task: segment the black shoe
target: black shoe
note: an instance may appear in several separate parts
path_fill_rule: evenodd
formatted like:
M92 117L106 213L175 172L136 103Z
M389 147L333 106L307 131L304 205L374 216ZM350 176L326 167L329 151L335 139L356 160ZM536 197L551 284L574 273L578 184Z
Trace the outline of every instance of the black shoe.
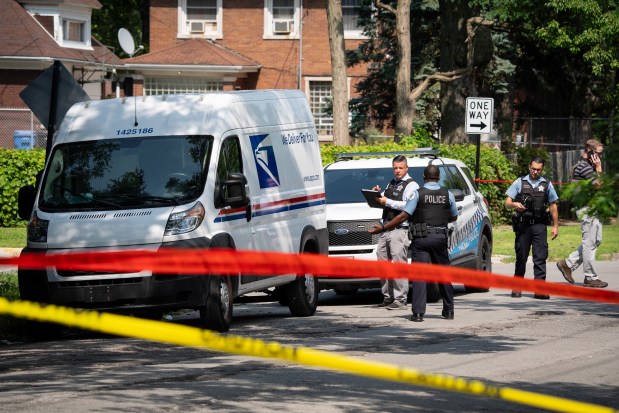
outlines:
M452 309L451 311L447 310L443 310L442 313L442 317L445 319L449 320L453 320L454 318L454 312Z
M386 307L393 303L395 301L393 300L386 300L384 301L380 304L377 305L377 307Z
M521 291L512 291L511 293L511 297L514 298L521 298Z
M416 322L422 322L423 320L423 314L421 313L413 313L411 317L411 321Z
M532 297L535 299L541 299L545 300L550 298L550 296L548 295L538 294L536 294Z

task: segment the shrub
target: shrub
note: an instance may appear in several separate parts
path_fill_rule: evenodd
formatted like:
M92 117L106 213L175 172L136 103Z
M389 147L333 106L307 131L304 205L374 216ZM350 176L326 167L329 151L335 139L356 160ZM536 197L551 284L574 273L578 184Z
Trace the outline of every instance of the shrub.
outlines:
M0 296L11 300L20 299L16 270L11 272L3 273L0 274Z
M45 161L45 153L44 149L23 150L0 148L0 227L19 227L23 226L27 223L19 217L17 211L17 198L19 190L22 186L35 184L37 173L43 169Z
M508 223L511 218L511 212L504 207L505 195L506 190L517 177L515 172L513 163L499 150L483 146L480 149L480 157L479 180L488 180L505 181L503 182L478 182L479 191L485 196L489 203L490 215L493 225L498 225ZM439 152L441 156L457 159L466 164L473 176L475 175L476 153L476 145L470 144L457 144L455 145L440 145Z
M6 315L0 315L0 339L4 339L14 341L23 341L26 336L26 320ZM20 298L17 279L17 275L16 270L12 272L4 273L0 273L0 296L9 300L16 300Z

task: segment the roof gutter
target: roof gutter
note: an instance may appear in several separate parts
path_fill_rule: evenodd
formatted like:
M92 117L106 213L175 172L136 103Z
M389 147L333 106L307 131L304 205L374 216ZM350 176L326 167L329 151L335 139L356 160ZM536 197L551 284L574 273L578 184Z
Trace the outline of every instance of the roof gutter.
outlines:
M262 68L262 65L242 66L203 65L173 65L151 64L123 64L116 66L117 68L138 71L171 71L194 72L229 73L252 73L256 72Z

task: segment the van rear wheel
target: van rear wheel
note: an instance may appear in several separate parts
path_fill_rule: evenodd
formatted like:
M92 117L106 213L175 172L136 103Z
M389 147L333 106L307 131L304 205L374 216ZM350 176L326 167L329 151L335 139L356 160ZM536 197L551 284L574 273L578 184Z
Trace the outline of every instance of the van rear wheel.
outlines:
M312 274L307 274L297 277L295 281L286 286L286 296L288 301L288 305L292 315L300 317L305 317L314 315L316 311L319 291L316 277Z
M231 324L233 312L233 299L232 284L229 277L217 275L212 275L208 284L208 290L205 305L199 309L201 323L204 328L220 332L225 332L229 330Z

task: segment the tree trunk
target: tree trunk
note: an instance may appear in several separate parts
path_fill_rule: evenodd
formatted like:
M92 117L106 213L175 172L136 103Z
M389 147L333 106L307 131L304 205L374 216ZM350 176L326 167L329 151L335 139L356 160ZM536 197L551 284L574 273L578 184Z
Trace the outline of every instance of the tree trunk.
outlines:
M439 0L442 25L441 24L440 72L447 72L465 68L474 64L468 61L467 50L467 20L471 15L471 11L466 0ZM465 133L465 113L466 98L470 96L477 96L476 88L471 76L464 76L454 81L441 83L441 142L449 144L469 142L469 138Z
M398 63L396 77L396 105L395 128L395 141L398 142L401 136L411 135L414 112L414 102L411 96L411 52L410 29L410 14L411 0L398 1L396 13L396 29L398 57Z
M327 0L327 10L330 51L331 55L332 79L332 88L333 98L332 102L333 124L333 141L334 145L343 146L349 146L351 142L348 125L349 112L348 103L348 86L346 68L344 35L341 0Z

